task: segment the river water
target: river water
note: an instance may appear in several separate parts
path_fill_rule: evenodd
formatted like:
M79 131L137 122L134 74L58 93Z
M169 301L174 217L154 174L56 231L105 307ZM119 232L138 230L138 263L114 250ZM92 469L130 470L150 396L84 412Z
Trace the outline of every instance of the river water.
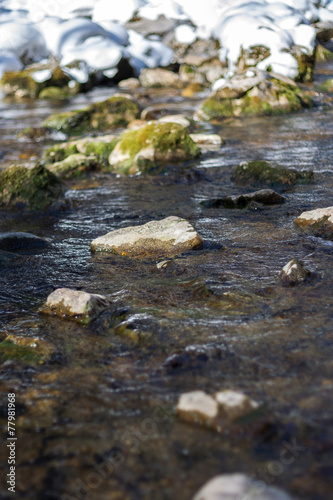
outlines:
M300 233L292 222L302 211L332 205L333 173L333 108L328 105L288 116L238 119L205 128L219 133L227 143L218 151L205 152L200 160L164 175L121 177L111 174L95 175L75 187L68 195L73 208L60 214L28 214L9 211L0 213L0 231L26 231L51 240L48 249L13 252L0 262L0 341L10 334L25 337L38 337L47 343L53 353L42 363L10 360L0 365L1 420L5 434L7 392L17 393L17 498L45 499L88 498L99 500L189 500L202 484L218 473L243 471L264 482L282 487L299 499L331 499L333 464L333 320L332 242ZM184 217L194 225L205 242L203 248L177 257L169 271L158 271L154 261L130 260L119 256L90 255L89 244L94 238L112 230L172 215ZM221 433L179 421L173 412L180 393L198 389L211 393L224 388L238 389L264 404L270 419L266 429L260 431L225 429ZM314 182L285 191L286 203L269 207L238 210L203 207L201 200L250 191L235 185L231 177L236 165L243 160L266 160L292 168L314 171ZM69 104L2 100L0 122L0 144L3 166L14 161L33 161L39 157L46 143L33 144L16 138L17 132L30 125L38 125L46 115ZM64 286L104 294L113 299L114 308L86 327L41 315L38 310L53 289ZM278 279L281 268L294 257L300 259L313 273L312 280L297 287L283 287ZM108 97L113 89L98 89L72 101L72 108ZM169 100L188 113L199 103L170 96ZM3 445L0 458L4 471L7 466L7 451ZM327 64L317 76L318 80L333 72ZM2 498L12 498L2 483ZM179 354L178 362L169 362L173 354Z

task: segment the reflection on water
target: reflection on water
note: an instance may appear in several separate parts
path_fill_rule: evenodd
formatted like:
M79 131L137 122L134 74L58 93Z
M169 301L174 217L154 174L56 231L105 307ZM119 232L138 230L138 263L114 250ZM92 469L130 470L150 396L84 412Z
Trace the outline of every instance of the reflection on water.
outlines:
M284 117L234 120L221 125L220 131L227 143L218 153L207 154L191 168L201 174L188 176L176 171L166 176L122 178L112 175L97 175L82 189L70 192L74 208L58 216L1 212L0 231L28 231L51 240L49 249L0 256L0 338L11 334L42 339L52 347L52 353L44 362L29 365L12 360L1 366L0 381L4 404L8 390L17 392L19 449L17 484L22 498L58 499L64 492L75 498L149 500L189 498L208 479L221 472L245 471L256 476L280 455L284 442L296 440L305 450L272 481L303 499L328 499L330 494L333 433L329 423L333 416L332 312L333 308L332 243L298 233L292 222L302 210L332 205L333 174L332 143L333 123L331 109L314 109L302 114ZM91 255L89 245L93 238L115 229L171 215L183 216L193 223L205 241L203 248L178 257L171 272L158 272L154 261L135 261L111 255ZM225 432L220 434L179 422L172 411L180 393L197 388L211 392L223 388L239 388L267 405L273 422L268 433L252 435ZM249 188L239 188L230 180L235 165L249 159L265 159L290 167L315 170L314 183L284 192L286 204L260 209L233 210L203 208L200 200L247 192ZM52 289L65 286L104 294L112 298L115 306L90 325L84 326L40 315L38 309ZM5 162L20 158L27 144L15 141L13 132L35 123L52 111L49 104L21 103L14 105L4 103L0 121L2 150ZM282 267L292 258L300 258L313 273L311 282L294 288L282 288L277 278ZM190 345L221 349L221 355L168 369L165 360L172 354L180 354ZM111 457L116 457L111 473L99 476L98 486L89 483L89 476ZM95 90L92 99L102 100L110 90ZM165 419L154 420L156 408L164 408ZM80 96L74 106L90 102L90 95ZM33 155L39 156L44 145L33 145Z

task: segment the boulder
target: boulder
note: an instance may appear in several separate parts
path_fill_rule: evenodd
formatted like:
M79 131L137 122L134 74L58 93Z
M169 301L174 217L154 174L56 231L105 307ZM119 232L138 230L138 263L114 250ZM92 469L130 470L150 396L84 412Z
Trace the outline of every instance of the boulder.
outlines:
M43 210L53 208L60 208L66 205L64 200L65 188L61 180L54 174L41 165L37 165L32 168L18 165L12 166L0 173L0 207L10 207L25 208L31 210Z
M90 106L84 109L54 114L45 120L42 125L45 127L61 131L67 134L81 134L85 132L100 130L105 130L116 127L125 126L131 121L139 116L139 108L137 103L129 96L117 94L105 101L91 104Z
M40 310L40 312L51 315L55 315L67 319L73 319L81 323L86 323L97 317L102 312L109 307L110 303L106 297L98 294L93 294L82 291L73 290L68 288L61 288L56 290L49 295L45 304Z
M185 85L184 84L180 77L175 73L171 71L160 68L151 69L149 68L144 68L141 72L139 78L140 83L143 87L148 88L158 88L162 87L181 88Z
M182 420L203 425L207 425L211 426L215 421L218 415L218 402L211 396L202 391L193 391L181 395L178 402L176 410L177 414Z
M207 208L221 208L219 207L234 209L241 209L246 207L252 202L259 203L265 205L271 205L280 204L284 202L286 198L281 195L273 190L269 189L264 189L250 193L226 197L204 200L200 203Z
M250 500L293 500L288 494L277 488L267 485L264 481L254 480L249 476L239 473L220 475L210 480L195 494L192 500L239 500L243 499Z
M204 102L196 113L197 118L203 120L220 119L235 116L235 117L247 115L273 115L292 112L312 106L312 100L308 93L304 92L291 80L282 76L259 71L251 71L250 77L247 74L237 75L229 80L224 80L219 88L212 93Z
M306 268L304 266L301 262L294 258L284 266L280 274L280 280L282 284L288 286L292 286L300 284L306 281L310 277L312 273Z
M233 179L237 184L253 186L272 186L289 187L299 183L307 184L312 181L313 172L309 171L299 171L294 169L290 169L279 166L273 166L265 161L252 161L248 162L243 162L238 165L233 175Z
M299 217L295 219L294 223L299 227L305 231L315 236L319 236L328 239L333 240L333 207L329 207L303 212Z
M221 147L225 142L221 137L220 135L216 134L215 134L193 133L195 134L190 134L191 139L201 148L207 148L210 146L217 147Z
M135 257L164 257L176 255L189 250L199 248L202 246L203 241L192 225L184 219L172 216L159 221L151 221L141 226L129 227L115 230L92 241L91 248L91 252L108 252L124 256Z
M49 170L57 175L62 179L68 180L77 178L81 177L90 172L97 170L98 164L97 158L93 155L87 156L80 153L76 153L69 156L64 159L64 160L50 164L48 167Z
M231 390L225 390L219 392L215 394L215 398L218 404L219 408L219 413L221 417L231 421L238 419L247 415L251 413L259 407L259 404L251 399L243 393Z
M183 162L190 159L196 158L200 155L200 151L187 132L185 128L178 124L174 123L160 123L152 122L135 130L125 131L120 137L120 139L109 158L110 165L116 170L128 174L133 174L139 171L144 171L148 172L153 170L161 164Z

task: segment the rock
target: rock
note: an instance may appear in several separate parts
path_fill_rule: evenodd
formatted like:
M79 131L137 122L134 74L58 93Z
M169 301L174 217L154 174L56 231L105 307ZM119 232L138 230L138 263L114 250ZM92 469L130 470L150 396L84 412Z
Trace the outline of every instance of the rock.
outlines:
M61 161L50 164L48 167L49 170L57 175L62 179L73 179L81 177L89 172L97 170L98 162L97 158L93 155L88 156L79 153L73 154Z
M49 295L45 304L40 310L42 313L59 316L68 319L73 319L82 323L86 323L97 317L102 312L109 307L110 304L106 297L98 294L92 294L82 291L73 290L68 288L61 288L56 290Z
M283 285L297 285L302 283L308 279L312 274L309 270L305 268L303 264L296 259L293 259L285 265L282 270L280 274L280 279Z
M245 416L249 414L258 408L259 404L249 398L243 393L231 390L225 390L219 392L214 396L219 406L219 413L222 418L225 418L231 421L238 419Z
M8 360L14 360L19 361L25 364L33 365L40 364L48 360L54 352L54 348L46 341L37 337L21 337L14 335L10 335L6 337L4 341L0 343L0 363L3 363Z
M79 92L80 88L78 84L67 75L59 66L55 66L39 63L25 68L24 70L16 72L6 72L2 78L0 84L1 89L6 94L21 98L26 97L34 98L41 97L41 93L44 92L44 99L47 94L46 89L53 89L53 92L57 92L69 97Z
M157 120L157 123L175 123L180 125L185 128L189 128L191 124L190 120L183 115L179 114L180 115L167 115L162 117Z
M139 79L135 78L128 78L130 79L123 80L118 83L118 87L122 89L129 90L134 90L140 88L140 83Z
M274 191L270 189L264 189L251 193L226 197L222 198L217 198L204 200L200 203L207 208L221 208L219 207L234 209L241 209L246 207L252 202L254 202L265 205L271 205L280 204L285 201L285 197Z
M242 425L248 425L243 422L252 422L256 426L261 426L263 422L261 416L263 409L258 403L252 400L241 392L229 390L217 392L214 397L206 394L201 391L196 391L182 394L179 400L176 411L180 418L187 421L207 426L221 432L235 424Z
M144 68L141 72L139 78L141 85L146 88L157 88L161 87L182 88L184 84L180 77L175 73L171 71L159 68L152 69L148 68Z
M333 240L333 207L328 207L309 211L303 212L299 217L295 219L294 223L302 229L311 234L322 237L328 239Z
M319 87L319 89L325 92L333 92L333 79L330 78L330 79L325 80ZM333 55L332 56L333 58Z
M254 115L272 115L293 112L312 105L312 100L309 95L300 90L294 83L286 83L285 78L277 75L272 75L265 72L253 71L254 76L247 77L246 74L236 76L229 80L225 80L223 84L207 98L196 113L196 118L204 120L219 119L233 116Z
M213 397L206 394L202 391L193 391L181 395L178 402L176 410L177 415L183 420L188 422L211 426L217 417L218 415L218 406L217 402Z
M125 126L131 121L139 116L139 108L137 103L129 96L125 96L117 93L107 100L102 102L94 103L85 109L66 112L52 115L41 124L45 127L61 131L67 134L80 134L91 131L100 130L105 130L116 127Z
M193 498L192 500L239 500L243 499L250 500L293 500L288 494L277 488L268 485L264 482L259 480L255 481L251 477L244 474L236 473L234 474L227 474L217 476L207 482L198 492Z
M46 165L53 164L57 162L61 162L70 156L80 154L88 157L92 155L95 159L95 167L99 167L108 166L108 159L115 146L119 139L110 133L109 135L94 137L87 137L73 141L57 144L49 148L45 151L43 159Z
M202 84L198 83L189 83L181 93L182 97L189 98L193 97L197 97L197 94L202 92L206 89L205 88Z
M6 251L10 251L31 248L44 248L48 246L48 241L44 239L29 233L21 232L9 232L5 233L0 233L0 250Z
M289 169L278 166L271 166L267 161L253 161L249 162L244 162L237 166L232 179L238 184L245 185L274 186L289 187L301 182L305 184L310 183L314 173L310 171L300 171L293 169Z
M11 207L24 208L32 210L43 210L53 208L60 208L66 205L64 199L65 189L64 185L58 177L41 165L37 165L32 168L16 165L18 166L12 166L0 173L0 207Z
M188 346L181 352L170 355L163 363L162 368L165 368L169 372L174 372L175 370L194 369L200 368L204 364L215 361L219 361L233 355L224 344L221 345L207 344L205 345L192 345ZM172 261L164 261L168 263Z
M200 248L203 242L201 238L194 228L186 220L172 216L159 221L151 221L141 226L122 228L111 232L92 241L91 248L91 252L108 252L131 257L164 257L176 255L188 250L193 249Z
M153 170L161 164L181 162L200 156L200 150L192 140L184 127L178 124L172 123L158 123L154 122L137 129L123 132L120 139L109 158L109 163L118 171L128 174L133 174L139 171L148 172Z
M128 130L135 130L139 128L148 124L148 122L147 120L139 119L135 119L130 122L127 127Z
M215 146L221 147L225 142L218 134L211 134L197 133L195 134L190 134L191 139L200 147Z

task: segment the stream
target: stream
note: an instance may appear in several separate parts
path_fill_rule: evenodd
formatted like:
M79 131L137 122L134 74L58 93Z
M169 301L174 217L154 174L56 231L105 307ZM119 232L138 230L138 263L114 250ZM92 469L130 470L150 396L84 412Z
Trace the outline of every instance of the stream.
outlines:
M72 183L68 196L73 208L57 214L0 210L0 232L24 231L49 239L48 248L16 251L0 259L0 341L11 335L40 338L52 351L44 362L9 360L0 365L1 423L5 435L7 422L7 393L15 393L17 446L16 499L189 500L204 483L219 473L244 472L304 500L329 500L333 485L333 242L301 233L292 222L303 211L332 205L333 175L333 106L326 105L286 116L230 119L219 124L205 125L205 131L219 133L226 142L220 150L204 152L200 159L162 175L124 177L114 174L93 174L84 181ZM113 230L171 216L182 216L194 226L204 240L203 248L177 256L171 268L158 271L154 261L90 253L91 240ZM218 432L178 420L174 412L180 393L199 389L213 393L223 388L240 390L266 406L271 425L255 434L228 429ZM314 171L313 183L284 190L285 204L242 209L206 208L202 200L250 192L250 188L237 186L231 178L235 167L244 160L264 160L290 168ZM30 143L17 137L18 132L31 125L37 125L52 112L68 109L68 103L15 101L3 98L0 107L0 158L4 165L22 161L37 161L47 143ZM39 314L39 309L52 291L63 286L105 295L113 300L113 307L87 326ZM314 273L310 281L295 287L283 287L278 278L282 267L295 257ZM99 88L73 99L69 105L74 108L107 98L117 89ZM171 96L166 100L184 114L195 110L199 101ZM317 69L317 82L333 74L333 65L325 63ZM7 449L2 445L0 456L2 470L7 468ZM13 498L3 482L0 498ZM163 102L163 96L156 94L155 102ZM288 462L281 459L289 449Z

